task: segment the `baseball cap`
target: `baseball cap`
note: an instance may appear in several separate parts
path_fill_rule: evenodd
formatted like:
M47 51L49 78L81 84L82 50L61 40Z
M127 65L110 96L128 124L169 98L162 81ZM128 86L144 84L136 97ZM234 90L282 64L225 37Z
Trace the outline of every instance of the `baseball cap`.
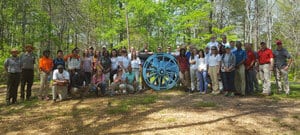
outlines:
M276 43L278 45L282 45L282 41L281 40L277 40Z

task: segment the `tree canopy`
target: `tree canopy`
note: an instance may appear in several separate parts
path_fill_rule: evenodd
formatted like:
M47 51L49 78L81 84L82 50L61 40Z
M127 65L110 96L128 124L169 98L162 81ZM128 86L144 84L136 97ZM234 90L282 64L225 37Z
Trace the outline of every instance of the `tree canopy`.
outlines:
M38 53L45 49L57 50L62 49L68 52L76 46L82 49L91 46L99 48L105 44L109 48L132 47L141 48L145 43L149 44L152 50L160 45L164 49L168 46L175 47L177 45L187 45L192 44L200 48L204 47L210 39L211 35L216 35L219 41L223 34L227 35L229 40L237 40L254 43L254 49L258 48L259 42L266 41L269 47L274 47L275 39L281 39L287 48L298 61L300 39L299 26L300 1L290 0L191 0L83 0L0 0L0 45L2 57L7 57L9 48L16 47L22 48L25 44L33 44Z

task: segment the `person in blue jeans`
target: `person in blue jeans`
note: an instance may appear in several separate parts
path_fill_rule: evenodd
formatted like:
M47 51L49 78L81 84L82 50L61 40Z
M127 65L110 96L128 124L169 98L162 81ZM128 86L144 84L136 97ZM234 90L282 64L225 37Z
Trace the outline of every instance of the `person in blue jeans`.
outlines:
M198 90L200 93L201 94L205 94L207 91L208 86L207 77L207 65L205 59L204 51L201 48L198 53L198 57L196 65L198 66L197 76L198 86Z

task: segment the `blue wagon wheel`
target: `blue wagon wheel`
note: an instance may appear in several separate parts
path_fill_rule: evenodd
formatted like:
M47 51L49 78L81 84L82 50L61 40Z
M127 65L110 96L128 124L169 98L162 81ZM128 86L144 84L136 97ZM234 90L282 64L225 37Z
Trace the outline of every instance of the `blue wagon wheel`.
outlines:
M143 68L142 72L144 80L148 86L155 90L165 90L174 87L179 79L179 68L176 60L175 57L169 54L163 53L158 53L148 57L143 66Z

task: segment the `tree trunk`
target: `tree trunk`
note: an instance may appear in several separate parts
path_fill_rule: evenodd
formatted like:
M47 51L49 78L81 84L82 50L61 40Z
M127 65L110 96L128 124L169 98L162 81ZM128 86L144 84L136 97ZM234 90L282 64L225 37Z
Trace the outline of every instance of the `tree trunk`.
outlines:
M127 10L127 6L125 4L125 14L126 24L127 38L128 49L130 49L130 37L129 26L129 22Z
M22 27L22 34L21 45L24 47L26 43L26 26L27 22L26 13L27 9L26 11L27 6L27 2L26 1L28 0L23 0L22 7L22 25L21 23Z
M209 23L208 30L210 34L213 34L212 27L213 29L213 23L212 25L213 19L213 10L214 0L209 1L211 2L211 8L209 16Z

